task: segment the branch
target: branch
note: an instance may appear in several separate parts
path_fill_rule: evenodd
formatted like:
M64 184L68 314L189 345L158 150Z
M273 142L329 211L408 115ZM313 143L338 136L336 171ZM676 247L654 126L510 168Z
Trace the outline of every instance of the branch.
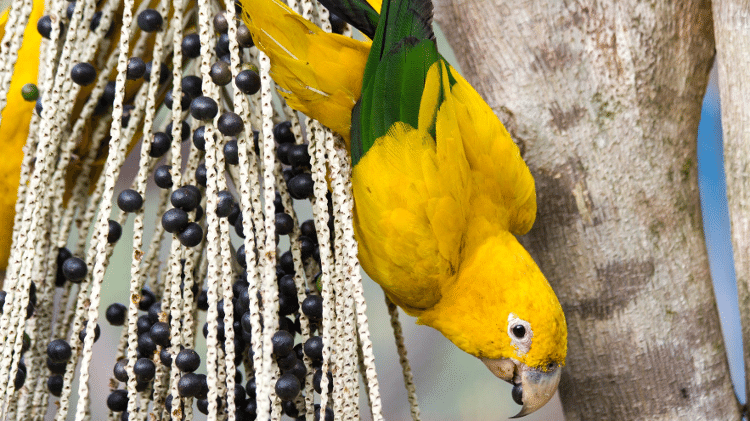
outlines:
M710 3L696 0L678 2L622 0L563 2L556 0L523 1L443 0L437 3L436 17L458 55L466 77L486 99L520 145L537 183L538 213L534 228L523 240L550 281L564 307L569 329L568 359L559 390L567 419L740 419L740 408L733 391L711 283L701 221L696 166L696 137L701 105L714 53Z

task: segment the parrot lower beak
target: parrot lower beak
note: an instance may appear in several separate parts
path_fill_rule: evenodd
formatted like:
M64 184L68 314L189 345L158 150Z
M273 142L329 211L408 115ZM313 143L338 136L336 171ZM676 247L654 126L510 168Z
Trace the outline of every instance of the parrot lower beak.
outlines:
M558 365L548 371L529 367L524 364L512 359L488 359L482 358L482 360L492 373L513 385L512 395L515 402L522 406L521 412L510 418L519 418L534 412L544 406L553 396L557 388L561 375L561 369Z

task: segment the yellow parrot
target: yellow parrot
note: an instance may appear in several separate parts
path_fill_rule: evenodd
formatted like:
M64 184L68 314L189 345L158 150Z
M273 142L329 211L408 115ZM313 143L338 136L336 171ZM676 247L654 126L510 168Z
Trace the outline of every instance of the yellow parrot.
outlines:
M438 53L432 29L432 5L430 0L384 0L381 13L363 0L324 0L325 5L374 41L364 42L325 32L277 0L242 0L244 19L257 46L271 58L271 74L290 106L316 119L342 136L349 146L352 160L355 228L362 268L384 289L388 297L421 323L435 328L464 351L480 359L498 377L513 384L513 399L523 406L517 418L542 407L555 393L567 350L567 328L559 300L536 264L514 236L525 234L535 221L536 207L534 181L518 150L500 121L471 85Z

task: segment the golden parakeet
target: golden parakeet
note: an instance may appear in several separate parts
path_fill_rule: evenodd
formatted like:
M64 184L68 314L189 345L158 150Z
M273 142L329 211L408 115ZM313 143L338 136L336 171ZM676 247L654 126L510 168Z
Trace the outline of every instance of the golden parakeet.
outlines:
M349 145L353 166L352 180L355 203L355 227L362 267L404 311L439 331L464 351L481 359L495 375L513 384L513 398L524 407L517 416L523 416L543 406L554 395L568 348L565 317L555 294L531 257L515 238L531 229L536 213L534 181L518 150L500 121L469 83L439 55L431 26L432 8L431 0L385 0L380 15L363 0L325 0L326 5L373 40L372 44L325 32L277 0L242 0L246 21L256 43L271 59L272 75L290 106L317 119L343 137Z

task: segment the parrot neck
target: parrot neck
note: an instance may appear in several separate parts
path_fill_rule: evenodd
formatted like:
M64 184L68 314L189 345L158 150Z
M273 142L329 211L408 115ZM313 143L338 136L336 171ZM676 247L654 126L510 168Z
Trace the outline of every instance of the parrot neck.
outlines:
M442 288L442 297L436 305L421 314L418 322L434 327L461 349L474 356L488 358L516 358L507 333L508 314L523 312L526 301L533 301L537 294L551 289L532 258L520 244L514 236L505 230L472 244L467 242L456 277Z

